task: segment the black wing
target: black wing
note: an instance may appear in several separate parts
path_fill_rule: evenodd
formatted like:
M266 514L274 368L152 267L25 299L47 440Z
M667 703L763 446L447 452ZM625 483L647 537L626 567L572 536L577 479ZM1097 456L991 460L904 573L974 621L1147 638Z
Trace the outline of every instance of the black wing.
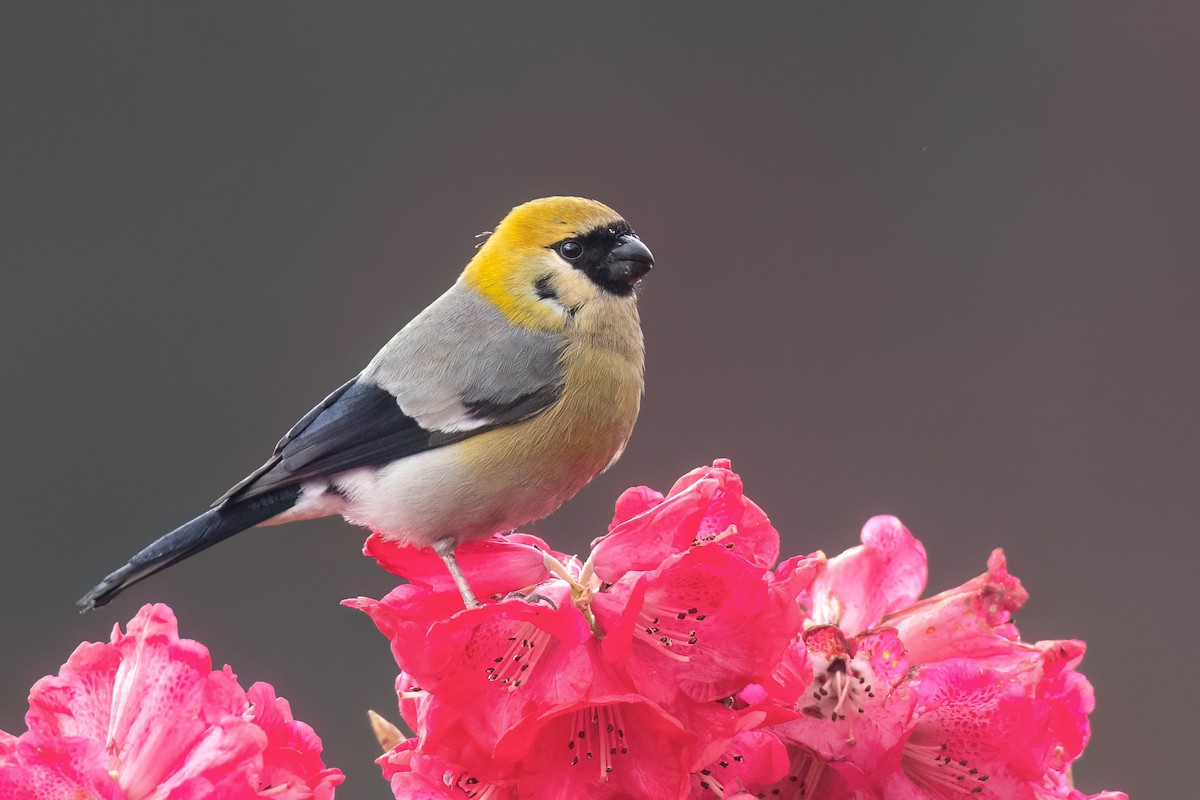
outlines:
M428 430L402 411L396 397L375 384L354 379L340 387L298 421L278 443L270 459L215 502L212 507L218 507L233 499L240 500L265 494L275 489L356 468L376 466L460 441L490 430L527 418L555 402L561 394L561 387L543 388L501 406L484 403L471 403L467 410L480 424L464 430L446 431Z

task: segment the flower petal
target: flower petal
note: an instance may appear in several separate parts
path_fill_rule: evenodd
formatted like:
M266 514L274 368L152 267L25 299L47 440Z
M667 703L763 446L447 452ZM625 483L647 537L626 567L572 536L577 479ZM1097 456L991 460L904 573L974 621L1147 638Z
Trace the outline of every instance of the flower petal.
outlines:
M616 695L548 711L517 728L502 741L496 755L499 761L516 763L521 800L574 800L584 797L601 800L636 797L655 798L683 797L687 791L690 763L694 756L694 740L674 718L636 695Z
M883 618L882 624L895 628L903 641L910 658L917 663L929 663L945 659L966 657L983 658L1008 651L1017 636L1010 623L1012 616L1028 600L1028 594L1017 579L1007 572L1003 550L997 549L990 555L987 572L955 588L893 611Z
M44 736L30 731L18 739L9 736L0 753L0 797L16 800L125 800L126 796L109 772L107 757L101 743L87 738Z
M343 782L344 776L339 770L326 767L321 757L322 742L310 726L293 718L289 702L276 696L274 689L269 683L259 682L252 685L247 694L253 706L249 716L253 724L262 730L266 739L261 772L258 779L260 784L272 787L272 800L332 800L335 788Z
M179 638L175 616L165 605L146 605L129 623L126 634L115 628L109 643L85 643L79 647L57 675L41 679L30 694L29 731L19 740L0 733L0 798L81 800L252 800L264 789L276 800L330 800L341 775L319 763L319 742L307 726L293 720L287 707L264 683L254 687L259 709L271 712L270 735L253 720L248 698L229 667L213 672L207 648L196 642ZM295 751L303 768L279 766ZM269 768L264 772L264 751Z
M876 625L886 613L911 604L921 595L927 578L926 555L923 546L896 517L878 516L867 521L861 533L862 545L856 546L829 560L825 574L817 578L807 603L815 622L836 624L848 635L855 635Z
M542 555L555 553L541 540L529 534L499 535L460 545L455 551L455 556L470 586L480 598L496 594L503 595L530 587L549 577ZM458 593L445 565L432 549L400 544L373 531L364 544L364 554L373 558L386 570L418 584L428 586L440 592Z
M662 501L614 525L606 536L594 543L592 557L597 575L606 582L617 582L627 571L651 571L669 557L699 544L726 536L734 552L765 570L778 559L779 536L762 510L743 495L741 478L732 471L728 460L719 459L710 467L699 468L680 479ZM623 497L625 507L618 510L614 521L654 497L648 490L630 498Z
M605 648L629 648L628 671L638 689L659 702L671 702L679 690L695 701L711 701L734 695L749 683L765 681L800 625L801 614L790 597L769 581L765 572L719 544L696 547L669 559L657 569L634 582L628 577L597 598L595 608L608 633ZM612 601L626 598L619 623L611 620Z
M114 631L113 643L122 658L114 679L113 708L109 732L109 752L120 765L119 780L126 793L133 797L149 797L178 765L183 757L199 740L208 725L195 710L202 706L211 663L208 650L197 642L178 638L176 618L168 607L160 604L144 606L129 624L126 634Z

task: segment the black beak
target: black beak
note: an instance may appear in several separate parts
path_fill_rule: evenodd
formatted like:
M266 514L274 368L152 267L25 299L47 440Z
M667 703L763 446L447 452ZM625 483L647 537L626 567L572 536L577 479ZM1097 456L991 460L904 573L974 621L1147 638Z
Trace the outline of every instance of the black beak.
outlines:
M617 246L610 251L606 260L605 269L609 281L631 287L652 269L654 262L653 255L643 242L635 236L627 235L621 237Z

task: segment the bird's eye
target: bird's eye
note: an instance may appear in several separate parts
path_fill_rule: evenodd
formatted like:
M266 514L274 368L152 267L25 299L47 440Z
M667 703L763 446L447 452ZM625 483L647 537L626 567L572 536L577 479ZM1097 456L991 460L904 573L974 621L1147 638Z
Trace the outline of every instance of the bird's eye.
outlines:
M568 240L561 243L558 247L558 253L565 259L569 261L573 261L579 258L583 252L583 248L579 242L572 240Z

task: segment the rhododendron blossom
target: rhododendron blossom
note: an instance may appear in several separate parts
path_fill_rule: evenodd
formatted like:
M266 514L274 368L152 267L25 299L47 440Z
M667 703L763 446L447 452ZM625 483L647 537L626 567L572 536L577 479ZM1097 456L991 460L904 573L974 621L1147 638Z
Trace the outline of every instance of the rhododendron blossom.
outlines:
M881 515L865 522L859 543L832 557L819 550L779 561L781 538L762 509L749 500L727 460L685 474L665 495L642 486L621 494L611 524L584 558L556 551L538 537L516 532L462 545L456 559L483 603L469 609L437 555L371 534L364 551L406 582L381 599L360 597L344 603L366 612L389 641L400 671L396 683L400 715L415 734L410 738L376 714L372 721L385 753L378 761L396 797L411 800L737 799L826 800L1128 800L1121 792L1085 795L1072 785L1071 770L1087 745L1095 701L1091 685L1078 670L1086 647L1075 639L1024 642L1013 618L1029 597L997 548L980 576L922 600L928 573L925 548L898 519ZM180 637L170 608L148 605L107 643L81 644L56 676L45 677L31 689L25 734L0 734L0 800L330 800L343 775L321 762L321 742L267 683L243 690L228 667L214 671L205 647Z
M1029 597L995 550L983 575L922 601L927 574L925 547L894 517L874 517L863 527L861 543L832 558L819 551L777 563L780 538L763 511L746 497L727 460L688 473L665 495L640 486L620 496L612 523L585 559L556 552L535 536L512 533L459 547L458 560L484 604L467 609L443 568L430 554L371 536L364 551L408 581L384 598L346 601L367 612L390 641L399 667L400 713L416 735L391 747L380 760L397 798L804 798L839 800L976 797L1085 800L1065 776L1088 742L1092 687L1077 670L1084 646L1073 640L1023 643L1012 618ZM1093 798L1117 800L1123 793L1103 793Z
M0 798L19 800L238 800L254 798L331 800L343 774L321 762L321 743L310 727L293 719L288 703L277 696L269 684L257 683L244 692L229 667L213 672L208 650L197 642L179 638L174 614L164 605L146 605L128 625L126 634L115 627L109 643L82 643L56 676L43 677L30 691L27 732L18 737L0 731Z

